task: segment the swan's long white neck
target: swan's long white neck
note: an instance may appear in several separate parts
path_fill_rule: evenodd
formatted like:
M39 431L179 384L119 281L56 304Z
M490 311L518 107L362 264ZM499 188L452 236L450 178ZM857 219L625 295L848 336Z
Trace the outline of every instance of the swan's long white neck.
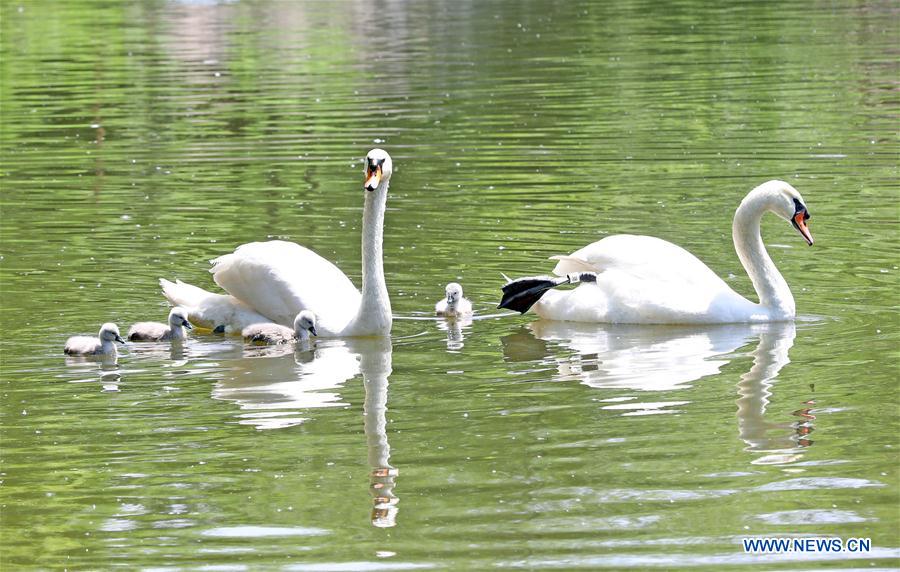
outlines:
M795 316L795 302L789 287L768 254L761 237L760 224L763 214L772 208L778 198L773 188L762 185L749 193L741 203L735 214L733 222L733 239L736 251L759 297L759 303L776 317L790 318Z
M385 280L383 264L383 231L389 180L384 179L374 191L366 191L362 230L362 299L357 315L348 327L349 334L358 336L377 335L385 335L390 332L392 321L391 307Z

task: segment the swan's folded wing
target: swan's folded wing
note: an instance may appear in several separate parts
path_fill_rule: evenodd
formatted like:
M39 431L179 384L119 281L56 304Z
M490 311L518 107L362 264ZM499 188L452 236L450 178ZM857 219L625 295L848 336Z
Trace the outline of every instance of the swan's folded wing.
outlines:
M213 260L211 269L215 282L236 298L276 323L289 326L298 312L307 308L315 313L324 331L338 331L356 315L360 301L360 294L349 279L333 264L312 251L297 244L283 241L252 242L241 246L232 253Z
M600 269L596 284L584 284L573 290L555 290L547 293L535 309L544 318L590 322L650 323L705 323L717 321L741 321L743 316L752 310L753 304L735 292L709 268L687 250L661 239L646 236L614 235L603 239L585 247L560 260L557 269L575 259Z
M580 260L598 272L613 269L629 275L638 280L647 280L660 283L674 283L679 285L718 289L725 285L723 281L701 261L685 249L672 243L655 237L634 235L613 235L588 245L566 257L562 257L554 272L572 260Z
M549 257L552 260L558 260L557 265L553 268L553 273L558 276L565 276L571 273L589 272L593 272L597 273L602 272L602 268L596 266L588 261L573 255L557 255Z
M682 251L679 247L653 237L629 235L613 235L590 244L570 254L550 257L559 261L552 272L561 276L574 272L590 271L599 273L609 269L614 269L638 271L647 266L655 266L660 259L664 260L670 246Z

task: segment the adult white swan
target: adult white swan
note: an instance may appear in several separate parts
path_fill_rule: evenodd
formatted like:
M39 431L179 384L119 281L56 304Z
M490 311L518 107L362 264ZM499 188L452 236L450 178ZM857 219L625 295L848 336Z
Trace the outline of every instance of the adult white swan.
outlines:
M760 221L765 212L770 211L792 223L809 245L814 244L806 223L810 216L799 192L786 182L773 180L756 187L742 201L733 218L733 239L736 251L759 297L759 303L754 303L735 292L707 266L686 250L669 242L649 236L617 235L607 237L566 256L552 257L559 261L553 271L560 278L541 276L511 281L503 287L504 295L499 307L525 312L533 306L536 313L545 319L587 322L677 324L788 321L795 317L795 303L789 287L767 253L760 234ZM571 291L548 291L557 285L585 282Z
M347 276L333 264L310 250L294 243L282 241L255 242L239 246L234 252L212 260L211 272L216 283L227 291L229 295L214 294L181 282L160 281L164 293L170 302L188 309L191 320L203 326L237 332L254 323L269 321L289 326L300 311L309 310L317 316L316 328L320 337L389 335L392 323L391 307L385 282L382 255L383 222L392 164L391 158L383 149L372 149L365 159L365 202L362 227L362 294L357 290Z

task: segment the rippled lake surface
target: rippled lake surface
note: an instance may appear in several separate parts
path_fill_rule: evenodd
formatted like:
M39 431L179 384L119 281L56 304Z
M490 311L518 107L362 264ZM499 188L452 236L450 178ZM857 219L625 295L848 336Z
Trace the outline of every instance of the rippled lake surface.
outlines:
M313 570L635 568L893 569L900 564L898 388L898 10L895 2L744 3L654 2L8 2L0 13L2 377L1 509L3 569L107 569ZM319 340L306 349L247 348L239 340L200 332L182 347L130 344L115 363L80 362L61 355L67 335L96 332L100 323L162 319L168 310L156 280L177 278L212 289L207 261L245 242L276 237L303 242L360 280L361 158L376 145L391 151L395 165L386 221L385 263L396 322L390 340ZM793 290L801 316L794 324L692 328L577 325L497 314L501 277L546 273L550 257L615 233L653 234L687 247L744 295L753 290L730 244L731 215L746 191L772 177L787 180L804 194L817 244L809 249L786 223L769 216L762 227L770 252ZM871 538L870 553L745 554L740 539L766 536ZM476 319L449 324L429 316L446 282L461 281L476 308Z

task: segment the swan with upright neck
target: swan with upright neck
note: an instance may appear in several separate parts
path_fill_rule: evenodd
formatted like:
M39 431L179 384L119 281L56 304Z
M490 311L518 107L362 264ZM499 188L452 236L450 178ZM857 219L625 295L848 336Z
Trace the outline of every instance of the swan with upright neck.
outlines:
M799 192L787 182L773 180L754 188L743 200L735 213L732 228L735 249L759 297L759 303L755 303L738 294L701 261L685 249L655 237L626 235L614 235L591 244L567 256L552 257L559 261L553 271L557 277L541 276L509 281L503 288L504 295L500 306L524 313L533 307L537 314L545 319L584 322L679 324L767 322L792 320L796 315L795 302L789 287L769 256L762 241L760 227L762 216L767 212L772 212L791 223L810 246L814 243L806 223L810 216ZM572 291L550 290L556 286L584 282Z
M388 152L375 148L366 155L364 188L365 196L362 229L362 291L357 290L348 277L332 263L310 250L295 243L283 241L254 242L238 246L234 252L212 260L211 272L216 283L227 291L227 295L215 294L181 282L160 281L165 296L173 303L187 308L191 320L212 329L224 329L228 332L238 332L255 323L271 321L288 327L302 310L311 310L317 317L316 329L320 337L382 336L390 334L392 322L391 307L386 285L383 264L383 228L389 182L392 172L392 162Z

